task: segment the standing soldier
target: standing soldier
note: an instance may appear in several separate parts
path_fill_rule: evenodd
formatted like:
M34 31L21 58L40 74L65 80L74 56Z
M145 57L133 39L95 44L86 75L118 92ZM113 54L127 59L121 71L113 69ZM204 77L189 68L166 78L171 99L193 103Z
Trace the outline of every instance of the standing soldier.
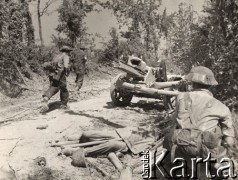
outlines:
M43 94L42 106L41 107L41 112L46 112L49 108L48 103L49 99L53 96L60 90L60 94L61 104L60 108L64 109L67 108L67 103L69 98L69 94L67 89L66 78L69 74L70 52L73 50L68 46L63 46L60 50L61 53L54 58L53 62L47 62L43 64L44 69L49 71L49 76L50 86L48 90Z
M86 64L87 60L86 51L85 53L86 48L85 47L81 47L80 50L79 54L74 57L73 63L73 67L74 71L76 74L76 79L75 81L76 85L76 89L78 92L81 88L83 84L84 74L85 76L86 70Z

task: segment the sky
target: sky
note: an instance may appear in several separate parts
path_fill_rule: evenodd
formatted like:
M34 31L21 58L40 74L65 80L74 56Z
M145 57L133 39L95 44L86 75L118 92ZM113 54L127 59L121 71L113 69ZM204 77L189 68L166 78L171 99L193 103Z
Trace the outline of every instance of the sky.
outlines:
M96 33L100 34L100 35L106 39L108 38L108 33L110 28L113 27L118 27L118 25L116 19L113 15L110 10L103 10L99 13L95 12L89 14L85 21L88 28L89 33L95 34ZM51 38L52 34L58 34L55 30L58 24L58 14L56 10L62 2L62 0L54 0L54 3L50 6L49 11L49 15L46 15L42 16L42 29L44 41L46 45L52 44L51 43ZM204 2L206 0L162 0L161 12L164 8L167 8L167 12L170 13L174 12L174 11L178 10L178 5L182 2L188 3L192 5L195 11L200 12L202 11ZM36 41L37 42L39 42L39 33L38 28L37 13L37 6L36 2L31 2L29 8L30 6L30 11L32 15L33 23L35 31ZM41 0L41 8L43 8L45 4L48 0Z

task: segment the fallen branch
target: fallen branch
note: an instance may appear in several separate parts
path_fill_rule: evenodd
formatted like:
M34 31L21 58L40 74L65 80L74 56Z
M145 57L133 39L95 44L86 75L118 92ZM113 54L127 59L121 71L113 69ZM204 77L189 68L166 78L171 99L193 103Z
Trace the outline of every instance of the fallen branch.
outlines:
M20 139L19 136L18 138L14 138L4 139L5 138L0 139L1 140L13 140Z
M55 143L53 146L51 145L53 147L62 146L67 145L78 144L79 142L79 140L75 141L63 142L61 142ZM56 146L56 145L57 145L58 146Z
M18 115L19 115L31 109L24 109L24 110L17 113L12 116L5 118L6 119L4 120L5 121L1 121L4 122L6 121L5 120L6 120L7 121L10 119L11 119L17 116Z
M14 62L12 62L15 67L19 73L22 79L24 84L27 85L27 84L20 70Z
M13 152L17 146L18 144L22 139L20 138L16 143L12 149L11 152L10 150L8 157L9 155L8 161L8 165L9 167L13 172L16 178L16 172L12 166L11 167L10 160L11 155L12 157Z
M78 144L80 143L76 143L69 145L64 145L67 146L67 148L72 148L85 147L95 145L101 144L112 140L115 141L119 141L123 139L121 138L115 138L117 139L113 139L105 140L97 141L82 143ZM64 146L57 144L59 143L56 143L52 144L49 146L54 147L64 147Z
M109 175L106 171L102 169L96 164L88 159L86 161L94 168L104 176L109 176Z
M16 143L12 149L9 153L9 157L10 157L17 146L18 144L22 139L21 138L17 138L19 139Z

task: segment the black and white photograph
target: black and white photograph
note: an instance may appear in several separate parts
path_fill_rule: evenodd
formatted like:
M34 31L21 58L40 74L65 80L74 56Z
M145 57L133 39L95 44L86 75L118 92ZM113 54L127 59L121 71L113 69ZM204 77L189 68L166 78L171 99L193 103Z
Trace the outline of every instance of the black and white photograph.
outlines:
M0 0L0 180L132 180L155 179L162 180L177 179L220 180L225 179L232 180L238 179L238 0Z

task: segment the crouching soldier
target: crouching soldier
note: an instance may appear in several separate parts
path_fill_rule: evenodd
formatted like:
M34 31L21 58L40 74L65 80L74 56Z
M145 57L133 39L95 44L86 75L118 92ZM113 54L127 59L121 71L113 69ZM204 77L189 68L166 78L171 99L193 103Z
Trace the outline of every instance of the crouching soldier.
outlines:
M205 67L199 66L191 69L190 73L184 77L186 80L192 83L192 91L188 92L182 93L177 96L175 120L175 127L167 135L164 142L164 147L170 151L170 155L169 159L173 162L175 158L182 158L186 160L186 162L191 162L191 158L203 158L203 160L211 153L212 158L216 159L219 163L214 163L212 169L216 171L219 166L220 159L227 156L227 149L234 147L234 132L233 123L230 110L218 100L213 97L213 95L209 89L218 84L212 71ZM202 164L198 173L199 179L206 179L208 178L205 170ZM192 167L190 163L187 167Z
M61 104L60 108L64 109L67 108L67 104L69 97L69 93L67 87L66 78L69 74L70 53L72 50L71 48L67 46L63 46L60 50L61 53L54 58L53 62L47 62L43 64L44 69L49 71L49 76L50 86L49 88L43 95L41 110L42 113L47 111L49 108L48 103L49 99L53 96L59 91L60 91L60 96Z

